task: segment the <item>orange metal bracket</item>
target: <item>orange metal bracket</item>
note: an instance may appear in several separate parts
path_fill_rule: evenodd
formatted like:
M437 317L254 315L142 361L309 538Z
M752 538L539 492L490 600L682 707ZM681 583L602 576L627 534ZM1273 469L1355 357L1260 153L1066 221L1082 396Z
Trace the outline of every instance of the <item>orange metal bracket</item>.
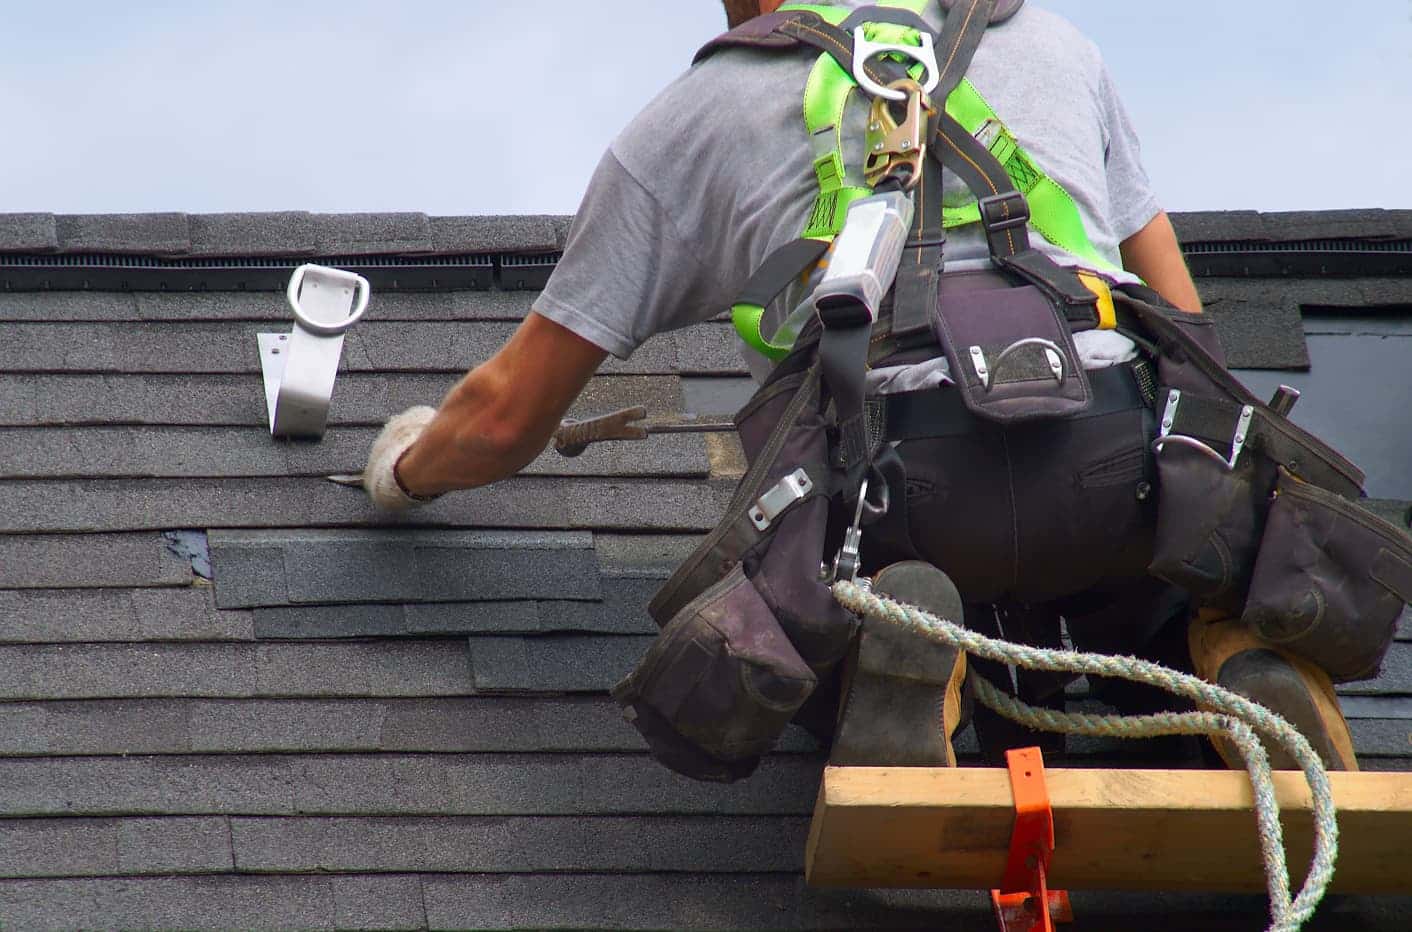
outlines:
M1072 910L1067 892L1050 890L1047 884L1047 874L1054 850L1054 823L1045 781L1042 752L1038 747L1006 751L1016 813L1009 856L1000 889L992 890L992 901L1001 932L1053 932L1054 922L1073 922Z

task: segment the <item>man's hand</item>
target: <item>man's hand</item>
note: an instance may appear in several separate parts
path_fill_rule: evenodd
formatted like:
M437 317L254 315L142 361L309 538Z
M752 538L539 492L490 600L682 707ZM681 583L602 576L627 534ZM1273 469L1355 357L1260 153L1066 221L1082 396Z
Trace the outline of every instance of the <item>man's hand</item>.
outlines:
M428 499L412 497L402 486L396 472L399 460L420 436L436 415L436 410L428 406L418 406L410 409L390 419L374 443L363 476L364 488L375 503L384 509L396 511L404 510Z

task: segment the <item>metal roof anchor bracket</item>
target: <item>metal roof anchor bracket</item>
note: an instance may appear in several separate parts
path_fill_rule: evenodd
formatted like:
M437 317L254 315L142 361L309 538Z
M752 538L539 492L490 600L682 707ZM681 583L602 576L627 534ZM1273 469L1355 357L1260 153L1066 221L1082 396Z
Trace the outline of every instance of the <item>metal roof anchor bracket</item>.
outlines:
M271 433L274 437L322 438L325 430L345 333L365 314L371 294L368 280L352 272L306 263L295 270L285 291L296 322L291 333L258 333L257 337Z

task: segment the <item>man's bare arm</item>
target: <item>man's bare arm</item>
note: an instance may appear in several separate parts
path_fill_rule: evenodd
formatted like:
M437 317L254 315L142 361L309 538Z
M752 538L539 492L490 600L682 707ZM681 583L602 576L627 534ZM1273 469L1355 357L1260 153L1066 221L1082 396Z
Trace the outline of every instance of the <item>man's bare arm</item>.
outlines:
M1120 249L1125 269L1137 275L1175 307L1199 314L1202 309L1201 301L1187 266L1169 217L1162 211L1140 231L1121 243Z
M396 474L408 492L421 496L480 486L514 475L544 450L568 409L607 354L604 350L532 310L510 340L489 360L472 370L445 398L433 420L401 459Z

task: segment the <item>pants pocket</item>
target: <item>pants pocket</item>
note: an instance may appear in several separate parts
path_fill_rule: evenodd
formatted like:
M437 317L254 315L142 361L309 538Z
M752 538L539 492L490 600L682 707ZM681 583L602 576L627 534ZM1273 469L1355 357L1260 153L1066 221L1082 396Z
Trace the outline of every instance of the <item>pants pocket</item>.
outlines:
M642 734L655 758L671 769L697 779L727 782L749 775L817 685L816 676L794 648L741 565L730 574L689 603L666 626L636 669L611 691L628 718Z
M1350 500L1281 472L1254 570L1244 618L1263 638L1322 667L1338 683L1374 677L1393 639L1396 623L1407 601L1412 600L1412 537Z

